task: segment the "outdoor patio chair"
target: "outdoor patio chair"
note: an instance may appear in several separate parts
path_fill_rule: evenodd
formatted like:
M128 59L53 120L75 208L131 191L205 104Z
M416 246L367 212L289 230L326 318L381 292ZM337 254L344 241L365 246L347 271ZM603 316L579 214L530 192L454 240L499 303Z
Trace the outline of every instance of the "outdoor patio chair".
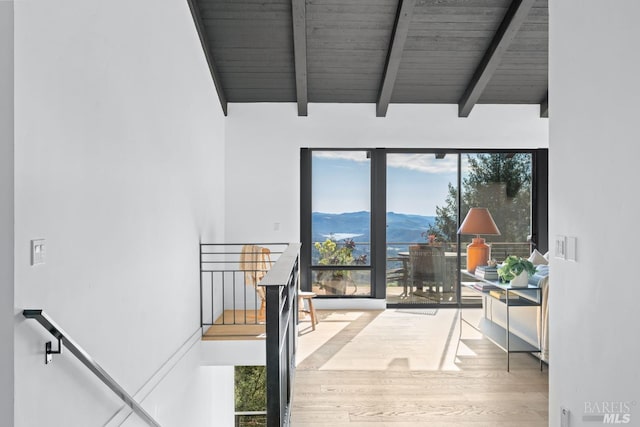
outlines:
M415 288L413 295L429 298L433 298L437 301L445 285L445 248L441 246L429 246L413 245L409 247L409 277L410 285Z

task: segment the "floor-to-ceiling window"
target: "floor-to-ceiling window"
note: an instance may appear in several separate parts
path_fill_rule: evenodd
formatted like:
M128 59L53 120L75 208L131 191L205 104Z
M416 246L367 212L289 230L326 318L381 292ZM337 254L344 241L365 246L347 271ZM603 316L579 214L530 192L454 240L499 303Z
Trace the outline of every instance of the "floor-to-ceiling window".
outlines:
M486 153L465 153L461 155L461 180L460 217L462 221L472 207L483 207L488 209L497 227L500 234L481 236L490 247L490 258L500 262L510 255L528 257L531 251L533 242L533 192L533 153L524 153L484 152ZM475 235L463 235L461 243L462 253L466 252L466 246ZM463 295L463 302L472 301L475 295ZM465 260L461 258L461 269L465 268ZM471 280L468 276L461 280Z
M459 164L459 154L442 152L434 153L389 152L386 156L386 299L389 304L426 304L457 303L457 237L455 231L457 220L457 187Z
M311 289L318 294L326 296L371 296L371 179L372 173L370 152L366 150L342 151L326 151L318 150L311 153L311 243L308 247L311 251Z
M467 279L461 274L466 262L466 247L473 237L456 233L470 207L485 207L489 209L500 231L500 236L484 236L492 248L492 257L500 261L508 255L528 255L534 243L538 243L540 249L546 249L546 173L547 150L525 150L510 152L503 150L401 150L381 149L359 150L323 150L303 149L301 161L301 225L303 286L322 295L346 297L363 296L386 299L389 305L440 306L475 302L460 293L460 281Z

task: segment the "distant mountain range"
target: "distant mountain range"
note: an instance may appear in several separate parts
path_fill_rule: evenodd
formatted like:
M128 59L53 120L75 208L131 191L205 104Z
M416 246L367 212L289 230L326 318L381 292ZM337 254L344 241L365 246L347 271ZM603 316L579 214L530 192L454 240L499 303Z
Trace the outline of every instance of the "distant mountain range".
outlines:
M352 238L357 242L370 242L370 213L364 211L335 214L316 212L312 212L312 222L313 226L312 235L313 242L324 241L327 237L332 236L339 241L348 238ZM420 242L426 239L420 234L425 232L429 226L435 222L435 217L388 212L386 216L387 226L387 242Z

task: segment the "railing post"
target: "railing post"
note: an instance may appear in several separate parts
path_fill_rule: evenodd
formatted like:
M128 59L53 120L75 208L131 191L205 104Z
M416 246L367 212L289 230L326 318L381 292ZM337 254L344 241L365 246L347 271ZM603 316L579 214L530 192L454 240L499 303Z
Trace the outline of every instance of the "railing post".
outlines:
M280 298L281 288L277 286L269 286L266 290L266 371L267 393L267 427L278 427L282 426L281 401L281 380L280 382L281 350Z
M277 262L260 283L265 288L266 298L266 362L267 384L267 427L281 427L289 425L292 392L295 373L295 357L297 341L297 299L299 270L299 253L300 243L290 244Z

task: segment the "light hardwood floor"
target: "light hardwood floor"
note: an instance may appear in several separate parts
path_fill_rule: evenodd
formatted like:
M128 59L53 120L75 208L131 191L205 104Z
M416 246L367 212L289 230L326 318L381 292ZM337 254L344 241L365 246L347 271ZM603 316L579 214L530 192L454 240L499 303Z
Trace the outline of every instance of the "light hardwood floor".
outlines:
M265 336L266 329L263 320L258 318L256 310L250 310L246 311L242 310L225 310L222 315L217 318L213 325L206 329L201 339L206 341L221 340L265 340Z
M456 309L424 310L390 310L383 311L319 311L320 322L315 331L311 331L308 319L302 322L292 412L292 425L296 427L365 427L385 426L394 427L437 426L516 426L520 427L547 426L548 385L547 366L540 372L538 359L526 354L511 354L511 372L506 372L506 354L465 324L459 344L459 324Z

